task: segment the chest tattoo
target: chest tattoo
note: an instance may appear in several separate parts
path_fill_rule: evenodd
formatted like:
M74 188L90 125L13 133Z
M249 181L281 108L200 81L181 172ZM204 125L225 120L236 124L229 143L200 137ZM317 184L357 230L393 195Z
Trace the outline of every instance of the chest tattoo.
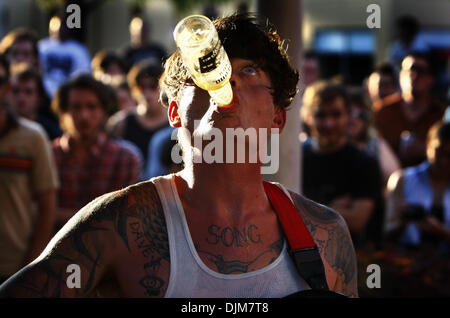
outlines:
M234 227L221 227L217 225L213 224L208 227L208 232L209 236L205 239L208 244L216 245L220 243L227 247L246 247L252 244L259 244L263 243L260 234L258 234L258 228L256 225L252 224L247 227L242 228L242 230Z

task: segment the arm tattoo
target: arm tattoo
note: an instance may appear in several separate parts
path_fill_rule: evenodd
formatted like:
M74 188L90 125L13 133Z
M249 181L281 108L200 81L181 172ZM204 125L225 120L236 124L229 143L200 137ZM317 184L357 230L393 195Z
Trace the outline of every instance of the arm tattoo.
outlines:
M134 192L135 198L130 199L128 210L131 217L131 215L137 220L129 223L131 233L142 255L147 261L143 266L146 275L139 280L139 284L145 289L145 295L152 297L161 295L162 290L166 283L158 274L160 270L162 261L169 262L170 258L168 236L163 209L155 186L151 183L147 183L147 187L136 188Z
M15 292L19 291L19 296L30 297L65 297L69 296L78 297L87 297L92 290L96 272L99 266L104 266L101 262L101 253L94 244L84 242L85 234L94 231L106 231L106 229L93 227L88 224L83 224L66 236L63 250L67 250L67 245L71 246L66 255L56 247L53 248L53 254L46 256L43 260L29 266L29 268L35 273L29 276L27 272L19 271L14 290L8 290L6 285L6 293L10 296L14 296ZM67 276L66 269L68 264L76 264L80 266L82 277L87 276L88 278L81 289L74 288L70 290L70 294L64 291Z
M154 259L152 255L151 261L144 264L144 268L148 274L142 278L139 282L141 286L145 288L145 294L148 296L157 296L161 294L161 289L165 283L165 281L156 275L157 272L160 267L161 263L161 258Z
M350 296L357 296L356 289L357 269L355 252L351 238L344 220L338 213L324 206L309 200L297 194L292 193L293 200L305 223L316 243L320 253L325 260L338 275L338 279L342 280L342 290L338 290Z
M65 226L52 241L41 259L29 265L16 274L14 278L0 288L0 295L30 297L85 297L94 293L97 285L105 272L109 271L116 250L120 249L120 244L124 243L125 251L131 252L131 248L137 248L147 261L143 262L143 268L146 274L138 283L145 289L145 294L149 296L159 296L165 283L163 279L158 276L162 261L169 262L169 248L167 231L161 203L155 186L150 182L144 182L125 189L104 195L94 200L77 213L77 221ZM66 285L66 269L68 264L77 264L81 267L82 288L68 289Z

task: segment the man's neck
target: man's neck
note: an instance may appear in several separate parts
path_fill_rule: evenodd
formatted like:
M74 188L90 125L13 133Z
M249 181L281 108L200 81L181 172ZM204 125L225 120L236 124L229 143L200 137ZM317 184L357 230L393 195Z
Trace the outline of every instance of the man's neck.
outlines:
M256 164L214 164L200 163L198 164L188 165L180 172L175 177L178 191L183 204L188 206L193 209L200 210L209 216L214 218L227 220L238 224L244 222L251 213L263 210L267 208L268 202L264 190L260 170L260 166Z

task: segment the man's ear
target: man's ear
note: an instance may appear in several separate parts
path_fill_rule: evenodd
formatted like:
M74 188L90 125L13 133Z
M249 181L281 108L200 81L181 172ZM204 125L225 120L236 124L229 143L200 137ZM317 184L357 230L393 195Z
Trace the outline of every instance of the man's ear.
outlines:
M286 109L282 107L276 106L275 107L275 111L273 120L272 124L272 128L279 128L280 133L281 133L286 123Z
M178 113L178 106L176 102L175 101L171 101L168 111L168 116L169 122L172 127L179 128L181 127L181 121L180 117Z

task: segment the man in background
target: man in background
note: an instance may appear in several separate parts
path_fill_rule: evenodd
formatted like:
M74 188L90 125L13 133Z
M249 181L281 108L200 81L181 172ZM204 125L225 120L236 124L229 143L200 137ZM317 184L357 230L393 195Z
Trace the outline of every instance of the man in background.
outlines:
M432 94L432 89L435 79L432 67L428 56L418 53L413 53L406 56L403 60L400 75L400 81L401 93L393 94L373 105L374 111L374 123L381 136L388 142L401 162L402 167L417 165L426 159L426 139L428 131L431 126L442 118L445 110L443 106Z
M352 234L355 245L361 245L366 239L375 240L380 239L383 215L382 211L381 176L378 161L350 143L348 135L348 125L350 117L350 105L345 88L339 85L321 81L314 84L307 88L303 97L303 115L305 121L311 129L311 138L307 139L302 145L303 165L302 176L303 191L305 196L315 201L329 206L341 214L346 221Z
M24 69L13 75L11 79L11 83L12 87L10 97L11 104L19 115L32 121L39 123L44 129L51 140L61 136L62 132L57 121L56 117L49 107L49 101L46 95L42 80L42 78L38 72L32 69Z
M105 193L120 189L138 181L139 177L139 171L141 164L139 158L131 151L115 141L109 138L105 131L107 116L112 103L110 91L104 84L96 80L90 75L81 75L69 81L60 88L53 102L52 107L59 116L64 134L53 142L53 149L55 154L56 164L60 176L61 188L58 194L57 226L60 227L72 217L77 210L95 198Z
M8 33L0 42L0 54L4 54L10 63L10 67L13 71L18 65L24 64L38 71L40 70L39 64L38 41L38 37L33 31L23 28L18 28Z
M388 96L397 92L399 88L396 73L394 69L391 64L387 63L382 63L376 67L376 69L372 72L367 80L367 92L372 103L378 102Z
M0 230L0 281L4 281L11 275L37 257L43 250L52 236L56 209L56 191L58 187L57 175L50 144L42 128L37 124L23 118L18 119L4 98L7 90L7 82L2 80L0 86ZM0 56L0 78L8 78L8 64L3 56Z

